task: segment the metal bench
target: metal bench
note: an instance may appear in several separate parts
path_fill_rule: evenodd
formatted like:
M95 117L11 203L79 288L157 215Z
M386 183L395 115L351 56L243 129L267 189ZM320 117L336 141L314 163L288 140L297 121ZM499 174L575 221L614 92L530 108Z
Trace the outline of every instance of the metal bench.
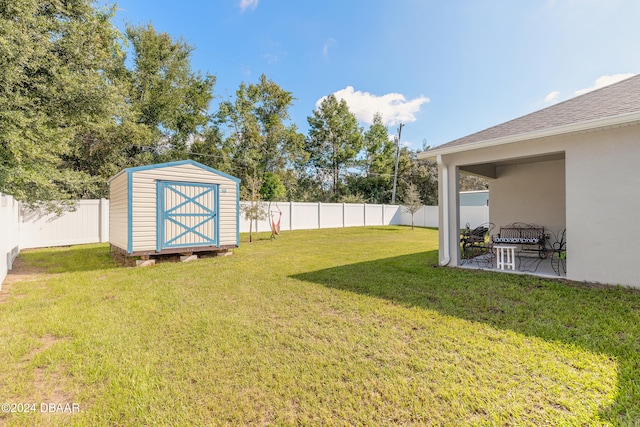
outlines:
M540 263L547 255L546 244L547 238L544 227L531 224L517 222L499 228L499 234L493 236L492 240L493 244L517 245L521 248L517 252L519 266L518 269L525 271L536 271ZM531 259L530 255L534 255L535 259Z

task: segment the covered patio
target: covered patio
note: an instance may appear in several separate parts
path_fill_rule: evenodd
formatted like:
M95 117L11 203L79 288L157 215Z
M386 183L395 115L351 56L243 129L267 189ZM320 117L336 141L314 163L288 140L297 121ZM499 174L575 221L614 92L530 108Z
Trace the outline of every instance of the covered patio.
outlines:
M489 220L493 225L486 238L487 252L497 255L496 244L515 244L516 272L554 277L565 277L570 280L622 285L640 288L640 277L633 267L640 249L640 240L631 237L640 234L640 221L636 220L640 208L638 160L640 152L640 74L625 80L419 153L418 158L437 160L439 188L440 265L469 268L487 268L498 270L495 259L469 261L461 249L461 234L466 224L460 224L459 178L462 173L486 177L489 182ZM544 229L544 247L539 247L540 261L533 269L529 260L533 254L522 251L522 241L496 240L502 229L514 223L523 223ZM554 245L564 230L563 268L557 274L552 265Z
M487 162L458 165L459 174L469 173L488 179L490 190L490 223L481 225L474 230L465 230L466 224L460 224L461 232L461 253L458 265L465 268L497 269L501 271L531 274L550 277L566 277L567 248L566 221L565 152L557 152L521 157L508 158ZM498 246L514 246L512 250L504 251L506 255L515 256L513 268L502 268L498 264ZM479 232L485 234L478 242ZM459 205L455 209L459 211Z

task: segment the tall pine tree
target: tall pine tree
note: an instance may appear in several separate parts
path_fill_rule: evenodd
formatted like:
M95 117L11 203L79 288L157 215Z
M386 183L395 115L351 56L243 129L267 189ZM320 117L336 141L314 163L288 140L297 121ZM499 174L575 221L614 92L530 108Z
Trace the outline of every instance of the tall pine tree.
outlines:
M333 94L325 98L320 105L307 120L310 127L305 147L310 156L310 165L316 169L319 173L331 180L333 196L337 197L342 175L347 168L355 165L356 156L362 148L362 132L358 125L356 117L350 112L345 100L338 101Z

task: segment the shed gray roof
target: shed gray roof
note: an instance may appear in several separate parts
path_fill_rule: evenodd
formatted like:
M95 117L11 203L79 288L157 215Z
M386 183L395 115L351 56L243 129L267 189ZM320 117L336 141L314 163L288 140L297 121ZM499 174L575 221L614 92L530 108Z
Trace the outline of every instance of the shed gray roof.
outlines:
M632 113L640 111L640 73L622 81L584 94L546 108L464 137L433 148L436 150L528 133L552 128Z

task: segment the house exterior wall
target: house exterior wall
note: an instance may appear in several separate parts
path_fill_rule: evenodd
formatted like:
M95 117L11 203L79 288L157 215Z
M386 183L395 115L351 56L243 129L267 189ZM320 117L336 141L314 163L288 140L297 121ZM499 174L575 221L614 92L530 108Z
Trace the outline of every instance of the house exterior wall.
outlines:
M567 240L568 244L567 277L575 280L627 285L640 288L640 274L637 267L640 250L640 219L640 170L637 165L640 158L640 125L635 125L602 132L589 133L580 137L580 144L571 144L567 140L566 160L567 200Z
M638 164L640 157L640 124L533 140L443 155L442 160L449 170L449 190L450 212L443 212L443 185L439 189L441 230L445 214L449 219L449 251L450 265L459 265L459 233L456 171L461 166L482 164L564 152L564 160L496 167L496 179L490 179L491 206L489 219L498 227L514 221L533 222L556 231L562 229L562 168L559 164L564 163L564 215L567 232L567 278L571 280L618 284L640 288L640 275L635 267L640 249L640 240L633 237L640 234L640 222L637 218L640 210L640 175ZM445 237L440 235L440 260L446 259L443 242ZM442 165L438 170L441 184L444 178Z
M132 195L132 252L147 251L155 251L157 247L157 180L199 183L211 183L219 185L219 204L218 208L219 222L219 246L236 246L238 237L237 207L238 199L237 183L233 180L204 169L192 164L185 164L134 171L131 174L132 183L131 187Z
M121 173L110 181L109 193L110 197L109 210L109 240L111 244L126 251L128 240L128 177L127 173Z
M499 233L499 227L515 222L521 222L543 226L548 230L556 233L566 228L565 211L565 160L556 160L536 163L520 164L499 167L496 169L497 179L490 180L490 187L492 203L489 220L497 226L493 233Z

